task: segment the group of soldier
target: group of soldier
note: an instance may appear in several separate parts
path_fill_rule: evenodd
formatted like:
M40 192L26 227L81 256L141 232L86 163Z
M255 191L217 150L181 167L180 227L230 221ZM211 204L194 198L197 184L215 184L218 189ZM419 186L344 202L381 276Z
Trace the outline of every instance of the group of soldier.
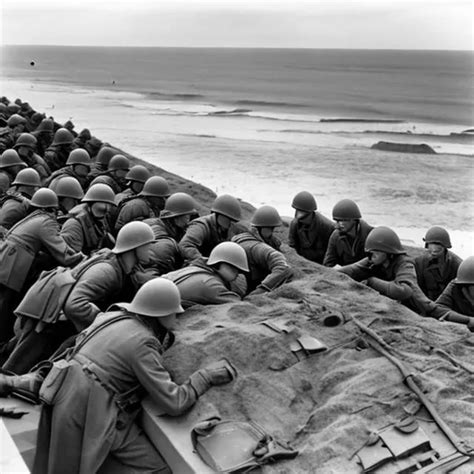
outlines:
M45 372L38 363L68 352L68 375L77 392L60 387L66 395L43 410L48 430L42 434L48 441L35 462L35 472L95 472L110 454L136 472L166 472L166 465L129 416L126 430L116 422L123 411L116 402L100 429L116 424L115 439L96 443L89 452L78 441L88 429L84 420L50 424L54 413L66 417L67 410L83 396L83 413L91 408L87 400L96 384L109 387L102 395L117 400L117 394L128 393L137 383L171 414L180 414L210 387L232 380L232 369L225 360L194 373L185 384L175 385L161 363L161 353L173 342L174 317L188 307L197 304L220 304L268 293L292 278L294 273L274 231L284 224L276 208L266 205L255 210L249 225L242 221L241 202L229 194L216 197L208 215L199 216L200 203L187 193L173 191L165 178L153 175L146 166L132 165L125 154L92 136L87 128L77 135L70 121L63 126L33 110L27 103L0 99L0 118L5 126L0 132L0 361L6 374L0 381L0 392L36 391L51 374L51 361ZM289 227L288 243L302 257L350 276L423 316L462 323L474 332L474 256L463 261L451 251L449 232L438 226L428 229L424 240L427 251L414 261L408 257L396 233L388 227L373 227L363 220L358 205L348 198L337 202L332 211L332 221L318 212L313 194L301 190L291 202L296 214ZM65 436L71 441L68 454L63 453ZM127 449L132 438L136 449ZM163 465L163 471L149 467Z

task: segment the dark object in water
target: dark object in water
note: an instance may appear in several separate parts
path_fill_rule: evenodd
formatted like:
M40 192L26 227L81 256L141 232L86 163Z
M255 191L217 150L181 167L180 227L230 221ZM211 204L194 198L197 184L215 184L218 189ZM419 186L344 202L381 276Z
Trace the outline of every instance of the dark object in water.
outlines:
M419 144L399 143L393 142L379 141L379 142L371 146L371 149L375 149L387 151L392 151L410 153L437 154L429 145L425 144Z

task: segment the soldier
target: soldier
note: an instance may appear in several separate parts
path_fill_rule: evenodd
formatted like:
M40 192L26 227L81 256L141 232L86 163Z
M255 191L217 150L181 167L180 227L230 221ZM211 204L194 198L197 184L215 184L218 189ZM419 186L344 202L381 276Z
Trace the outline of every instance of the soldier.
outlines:
M357 205L354 201L347 199L343 199L336 204L333 209L333 220L336 221L336 228L330 236L326 253L322 264L329 267L342 266L357 262L365 257L364 245L367 236L373 228L361 219L361 214Z
M9 190L1 201L0 216L0 234L3 227L4 233L27 215L30 209L30 200L35 193L41 186L39 174L33 168L27 168L20 171L12 184L14 188Z
M36 396L44 379L44 387L51 387L48 394L49 404L43 405L38 430L38 443L33 469L34 473L72 474L101 472L101 466L105 469L112 458L119 472L158 472L167 474L172 473L159 453L136 422L142 398L147 394L162 413L174 416L182 414L189 410L200 396L213 386L229 383L237 375L235 370L227 360L217 361L195 372L181 386L175 383L163 365L161 354L173 344L176 314L182 313L179 294L175 285L162 278L157 278L142 286L131 303L121 303L97 318L94 324L81 334L71 355L60 363L68 365L67 373L62 384L52 383L57 372L54 367L44 378L49 369L41 370L22 376L0 376L1 396L26 390ZM118 471L109 465L109 473Z
M21 160L25 162L26 165L34 169L39 173L41 181L44 183L51 173L49 168L44 159L35 153L37 142L36 138L31 133L22 133L18 138L15 144L14 148L17 152Z
M15 179L18 172L22 169L28 166L21 160L16 151L12 149L9 149L4 151L0 157L0 174L1 174L7 177L9 183L8 187L10 187Z
M224 242L219 244L212 250L208 259L202 260L183 268L163 275L163 277L172 281L178 286L184 308L197 304L222 304L230 302L237 302L241 300L241 296L232 290L231 285L236 279L240 272L249 272L246 254L241 246L233 242Z
M125 177L128 173L130 166L129 160L124 155L116 154L110 159L107 170L96 176L90 183L90 185L101 183L109 185L111 187L115 194L117 194L125 190L126 184Z
M335 224L317 211L317 204L313 196L308 191L301 191L293 199L292 206L295 210L295 217L290 224L288 240L289 246L294 248L298 254L311 261L322 264L327 250L329 238L335 229Z
M417 283L414 264L407 256L396 233L388 227L381 226L373 229L369 234L365 242L365 250L369 256L358 262L339 268L340 272L345 274L357 281L366 281L367 286L392 299L399 301L414 311L424 316L431 311L433 304L423 293Z
M98 176L103 173L106 172L111 158L120 153L115 149L108 146L103 146L97 154L95 163L92 164L91 169L87 180L89 184Z
M425 246L427 252L422 255L415 258L415 265L419 286L427 297L434 301L439 297L450 281L456 278L457 271L462 261L462 259L449 250L451 247L451 243L449 233L441 227L437 226L433 226L427 232L424 238Z
M49 148L52 143L53 139L54 131L54 121L51 119L43 119L36 129L31 133L37 140L37 146L36 150L39 155L44 158L46 150Z
M239 202L235 197L228 195L220 195L214 202L211 208L211 214L192 220L189 225L184 236L179 243L179 247L185 260L192 262L203 257L208 257L212 249L221 242L229 241L232 235L232 224L239 221L241 217L241 208Z
M41 188L32 196L31 205L36 209L12 227L5 236L5 240L0 245L0 341L5 341L11 338L13 326L13 309L16 305L28 278L33 280L42 269L36 259L40 251L44 252L58 264L65 266L70 266L79 262L83 258L83 254L75 252L64 240L59 234L59 228L55 217L58 206L58 200L56 195L51 189Z
M97 138L93 136L88 140L86 142L84 148L89 154L92 160L95 160L103 144L102 141Z
M85 128L75 137L73 143L74 149L79 148L85 149L86 144L88 140L92 139L91 133L89 129Z
M61 227L70 216L69 215L70 211L76 207L84 196L84 193L78 180L70 176L61 176L48 187L55 192L58 198L58 202L59 206L57 219L60 226ZM77 249L78 251L82 249ZM68 242L72 246L72 245Z
M6 127L0 129L0 153L3 153L4 151L13 147L19 135L25 131L27 120L19 114L13 114L8 118Z
M66 123L62 126L66 129L72 134L74 138L77 138L78 134L78 133L74 130L75 126L71 120L69 120L65 122Z
M78 148L71 151L67 160L65 166L56 171L46 180L45 185L54 190L55 182L61 177L68 176L75 178L80 184L83 190L87 190L87 177L91 168L91 160L87 151L80 148Z
M148 219L149 218L159 217L161 212L164 208L166 200L170 194L169 186L165 178L157 176L151 176L145 183L141 192L136 196L132 196L127 199L123 200L119 208L117 218L115 225L115 232L117 232L127 223L132 221Z
M164 209L161 213L159 218L146 219L144 222L150 225L154 233L155 239L151 246L150 255L150 267L157 270L160 275L181 268L184 262L178 244L183 236L190 221L197 213L197 204L191 196L185 193L178 192L171 195L166 201Z
M136 165L131 167L125 178L127 184L127 188L122 192L116 195L116 203L118 207L124 199L134 196L137 196L143 189L145 183L151 176L150 171L145 167L141 165Z
M74 250L83 252L84 254L89 255L103 247L107 247L113 244L113 239L110 234L110 228L108 224L107 217L112 207L115 206L114 200L115 196L111 188L104 184L99 183L91 186L82 200L82 204L72 209L69 213L69 217L64 223L61 230L61 235L64 239Z
M53 172L65 166L67 160L72 149L72 145L74 137L66 128L59 128L55 133L52 143L45 152L44 158L52 173Z
M434 308L429 315L437 319L464 324L466 324L471 332L474 332L474 255L465 259L458 268L456 278L450 282L435 302Z
M254 230L238 234L232 238L232 241L237 243L242 246L246 253L250 269L246 276L246 292L250 295L262 294L272 290L289 280L292 276L293 272L282 253L278 251L279 245L275 246L273 242L273 229L283 224L277 210L270 206L263 206L256 210L251 221Z
M4 197L7 191L10 187L10 180L7 174L0 172L0 202Z
M39 285L37 292L33 286L14 312L23 319L15 348L3 366L3 369L19 374L27 372L38 362L50 356L53 352L67 337L80 331L92 324L98 314L120 299L130 300L141 283L133 277L138 266L148 263L150 244L153 240L153 234L149 226L141 222L134 222L125 226L118 235L116 245L112 250L104 249L78 265L70 273L75 282L63 289L62 285L64 277L60 276ZM36 308L41 308L45 295L63 302L61 308L68 322L58 321L45 314L32 314Z

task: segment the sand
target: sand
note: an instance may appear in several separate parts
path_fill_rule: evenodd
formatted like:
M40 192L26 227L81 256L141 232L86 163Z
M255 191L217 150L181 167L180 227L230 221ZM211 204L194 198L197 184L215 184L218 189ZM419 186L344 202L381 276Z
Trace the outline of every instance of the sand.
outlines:
M405 365L440 416L457 436L474 446L474 360L473 356L474 336L465 326L421 317L400 304L333 270L303 259L284 243L282 249L296 273L294 280L269 294L248 298L237 304L192 307L180 316L176 344L165 354L165 364L177 381L184 381L191 372L219 358L226 357L237 367L240 376L229 385L212 389L201 398L194 409L202 420L217 412L223 419L252 420L299 451L296 459L268 464L262 471L271 473L337 473L362 472L355 452L363 446L369 434L398 421L414 411L417 398L405 384L401 373L395 365L367 344L371 339L353 322L353 318L371 329L388 344L390 352ZM155 172L169 180L172 189L191 193L202 205L201 212L205 213L216 196L211 190L155 167ZM414 416L430 438L431 444L442 457L456 450L442 434L425 409L421 408ZM328 350L299 361L290 349L290 344L303 335L312 335L328 346ZM286 324L289 332L277 333L261 323L267 319ZM324 326L324 320L331 314L344 317L346 322L335 327ZM452 472L473 473L474 463L472 459ZM254 209L251 204L243 202L244 219L249 219ZM279 230L279 235L286 243L288 229L286 225ZM396 472L395 464L380 468L378 472ZM422 252L422 248L407 248L412 257ZM407 465L400 461L400 468Z

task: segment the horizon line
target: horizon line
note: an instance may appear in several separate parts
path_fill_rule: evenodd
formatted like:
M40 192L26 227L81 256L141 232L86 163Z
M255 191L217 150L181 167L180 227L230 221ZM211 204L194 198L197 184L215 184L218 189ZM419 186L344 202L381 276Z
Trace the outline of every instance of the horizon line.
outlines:
M436 49L414 48L407 49L399 48L358 48L350 47L346 48L336 47L306 47L284 46L277 47L271 46L171 46L149 45L133 45L129 46L119 45L96 45L56 44L15 44L1 44L0 47L8 47L12 46L21 47L41 47L39 46L50 47L91 48L141 48L181 49L257 49L280 50L288 49L289 50L334 50L345 51L349 50L360 51L421 51L444 52L469 52L473 53L474 49Z

